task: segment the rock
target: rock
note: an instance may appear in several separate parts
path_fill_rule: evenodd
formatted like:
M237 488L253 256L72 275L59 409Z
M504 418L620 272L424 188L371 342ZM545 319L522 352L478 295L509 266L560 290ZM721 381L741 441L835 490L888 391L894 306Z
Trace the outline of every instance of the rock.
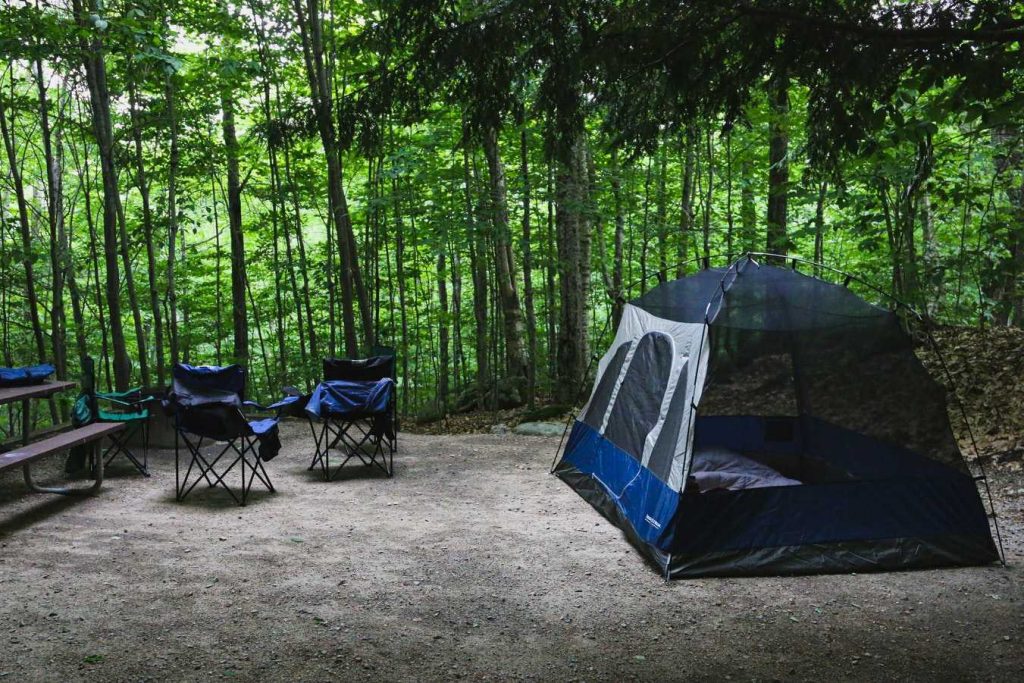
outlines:
M561 437L565 429L565 425L549 422L524 422L514 428L513 432L518 435L533 436L556 437Z
M495 434L502 435L509 433L509 428L505 423L500 423L491 426L490 431L491 434Z

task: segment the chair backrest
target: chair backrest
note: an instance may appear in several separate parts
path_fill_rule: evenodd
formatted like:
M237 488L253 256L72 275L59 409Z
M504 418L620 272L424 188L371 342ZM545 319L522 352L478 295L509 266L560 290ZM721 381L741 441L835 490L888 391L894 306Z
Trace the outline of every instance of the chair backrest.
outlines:
M392 354L382 354L363 359L343 359L329 358L323 360L323 371L324 379L330 381L336 380L359 381L376 381L387 378L396 379L396 356Z
M170 401L174 408L177 427L198 435L219 440L229 440L248 432L249 425L241 411L245 387L245 369L238 365L220 366L195 366L179 363L172 368L173 383Z
M236 364L225 366L194 366L181 363L176 363L172 370L173 385L172 390L172 400L178 407L191 407L209 404L219 404L240 407L244 399L246 374L244 368Z

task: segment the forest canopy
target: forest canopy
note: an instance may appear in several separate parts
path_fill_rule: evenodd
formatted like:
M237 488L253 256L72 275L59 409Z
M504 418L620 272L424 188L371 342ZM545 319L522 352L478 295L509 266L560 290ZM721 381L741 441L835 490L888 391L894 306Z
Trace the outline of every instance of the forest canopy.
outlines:
M7 0L0 10L0 340L4 366L52 360L60 377L75 376L81 356L95 356L103 384L119 389L166 384L172 362L246 364L254 396L271 397L284 385L310 386L325 355L361 356L387 346L398 351L402 411L433 414L548 399L572 403L624 302L664 280L757 251L800 257L829 267L804 269L823 278L844 270L938 322L974 326L1024 325L1024 3L1004 1L845 1L483 0Z

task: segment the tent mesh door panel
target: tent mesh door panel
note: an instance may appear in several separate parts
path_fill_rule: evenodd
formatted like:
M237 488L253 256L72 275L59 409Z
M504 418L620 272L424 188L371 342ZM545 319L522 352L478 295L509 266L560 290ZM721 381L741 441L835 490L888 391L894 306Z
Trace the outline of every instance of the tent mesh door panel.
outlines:
M822 459L834 465L815 472L829 480L870 479L938 473L925 460L966 474L967 470L950 425L944 388L928 374L914 353L913 342L894 313L867 303L846 289L792 271L764 266L743 271L725 295L721 310L711 324L710 378L699 408L700 416L793 416L795 435L801 456Z
M649 459L648 468L663 482L668 482L671 471L683 421L690 409L688 398L690 389L688 373L689 361L684 361L679 371L676 382L675 390L669 405L665 420Z

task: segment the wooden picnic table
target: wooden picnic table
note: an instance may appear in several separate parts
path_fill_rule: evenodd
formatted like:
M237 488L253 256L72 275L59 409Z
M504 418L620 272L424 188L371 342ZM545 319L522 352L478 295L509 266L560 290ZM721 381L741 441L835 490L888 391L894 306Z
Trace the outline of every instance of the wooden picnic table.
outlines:
M102 438L123 428L123 423L96 423L62 432L48 438L31 442L31 400L45 398L76 386L75 382L61 381L47 381L40 384L0 388L0 405L20 402L22 406L21 427L21 446L0 455L0 471L19 465L23 467L23 474L26 484L32 491L65 495L96 492L103 484L103 459L97 450ZM72 447L92 442L97 452L94 459L96 463L95 480L90 487L82 489L43 487L34 482L31 472L31 463L44 456L66 451Z
M20 402L22 407L21 443L27 445L31 434L31 423L30 400L40 398L46 398L76 386L74 382L62 381L46 381L39 384L15 387L8 387L0 388L0 406Z

